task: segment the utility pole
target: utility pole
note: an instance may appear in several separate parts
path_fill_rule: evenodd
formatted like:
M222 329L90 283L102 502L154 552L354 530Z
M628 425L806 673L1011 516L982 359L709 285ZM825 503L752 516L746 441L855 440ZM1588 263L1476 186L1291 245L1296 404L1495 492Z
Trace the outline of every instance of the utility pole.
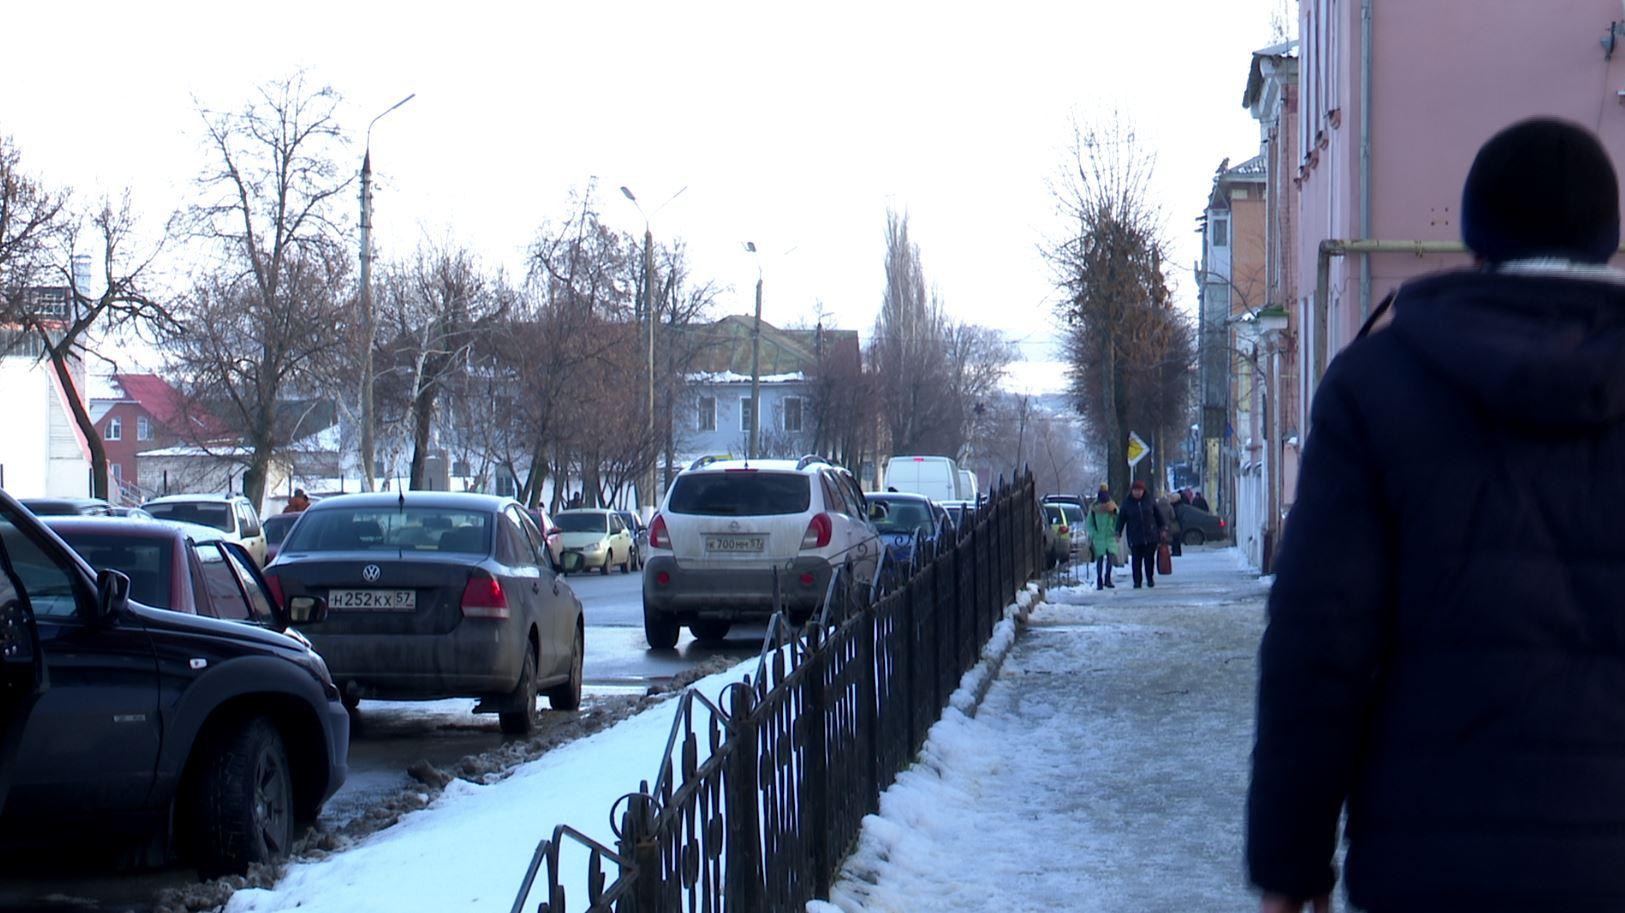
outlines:
M362 339L361 416L361 436L362 490L368 492L375 490L374 466L376 455L374 408L374 368L373 351L375 320L370 287L372 254L371 237L371 201L370 131L379 119L415 98L413 92L379 114L368 125L360 183L360 294Z
M658 505L657 488L658 450L655 444L655 340L657 317L654 306L654 281L652 251L652 229L646 224L644 251L645 285L645 296L644 311L648 324L647 369L647 397L648 401L647 438L650 446L656 448L651 454L646 480L646 497L650 505Z
M752 337L751 423L747 459L759 459L760 398L759 393L760 374L759 363L763 286L762 277L760 273L755 288L755 307ZM754 244L748 244L748 249L754 254Z

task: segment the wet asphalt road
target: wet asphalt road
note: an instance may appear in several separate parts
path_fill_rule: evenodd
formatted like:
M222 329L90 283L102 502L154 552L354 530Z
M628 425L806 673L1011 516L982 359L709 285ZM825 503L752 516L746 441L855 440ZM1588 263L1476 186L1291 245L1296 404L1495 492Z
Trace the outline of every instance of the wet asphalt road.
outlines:
M345 785L324 807L322 823L334 828L367 811L381 796L390 795L412 782L405 769L422 760L443 769L468 756L498 747L505 741L494 715L473 715L474 699L451 699L420 703L363 701L353 718L349 774ZM738 626L724 642L697 643L685 629L675 651L651 651L643 638L640 575L615 572L608 576L581 573L568 581L582 601L587 628L584 673L584 713L614 695L637 695L692 666L722 655L745 659L758 653L765 626ZM0 910L105 913L147 913L157 892L195 881L195 871L178 867L135 874L109 873L104 867L73 863L74 853L56 853L22 862L0 860Z

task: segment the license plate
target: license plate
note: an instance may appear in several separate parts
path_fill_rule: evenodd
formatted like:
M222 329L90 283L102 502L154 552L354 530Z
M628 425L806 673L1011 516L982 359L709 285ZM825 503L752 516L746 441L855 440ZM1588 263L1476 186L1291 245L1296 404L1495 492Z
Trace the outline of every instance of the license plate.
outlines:
M759 553L765 550L765 535L708 535L705 539L707 552L728 553Z
M330 609L390 612L415 610L415 590L336 589L329 592L328 603Z

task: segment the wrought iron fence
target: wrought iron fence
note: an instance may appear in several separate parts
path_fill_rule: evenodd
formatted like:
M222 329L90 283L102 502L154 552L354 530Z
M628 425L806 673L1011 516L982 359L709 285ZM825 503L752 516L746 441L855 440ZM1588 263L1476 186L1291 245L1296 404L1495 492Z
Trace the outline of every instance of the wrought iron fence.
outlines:
M653 913L657 911L799 911L812 898L826 898L841 861L857 842L863 817L877 809L879 796L917 754L964 673L974 665L1007 603L1041 568L1040 514L1031 473L997 483L990 497L954 530L915 552L908 567L880 568L878 588L861 587L845 566L832 581L822 611L796 631L775 613L755 675L725 688L716 703L691 687L678 698L677 714L653 784L645 782L609 809L616 845L611 848L564 824L539 843L511 910L520 913L538 890L538 913ZM565 875L573 874L585 898L567 898Z

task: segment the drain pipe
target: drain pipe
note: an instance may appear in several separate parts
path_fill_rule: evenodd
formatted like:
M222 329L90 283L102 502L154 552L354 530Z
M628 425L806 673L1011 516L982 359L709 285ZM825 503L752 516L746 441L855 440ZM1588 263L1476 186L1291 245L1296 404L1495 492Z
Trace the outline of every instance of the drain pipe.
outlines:
M1318 249L1314 309L1314 341L1310 401L1313 397L1313 388L1324 374L1328 358L1329 289L1330 259L1356 253L1363 256L1368 264L1370 253L1409 253L1417 255L1466 253L1466 246L1458 241L1428 241L1342 240L1328 239L1321 242ZM1362 322L1369 312L1368 301L1362 309Z
M1373 10L1373 0L1361 0L1361 90L1360 113L1361 146L1360 151L1360 237L1367 240L1373 238L1372 217L1373 196L1372 191L1372 136ZM1360 290L1361 317L1362 322L1369 317L1372 301L1372 267L1369 251L1361 257Z

